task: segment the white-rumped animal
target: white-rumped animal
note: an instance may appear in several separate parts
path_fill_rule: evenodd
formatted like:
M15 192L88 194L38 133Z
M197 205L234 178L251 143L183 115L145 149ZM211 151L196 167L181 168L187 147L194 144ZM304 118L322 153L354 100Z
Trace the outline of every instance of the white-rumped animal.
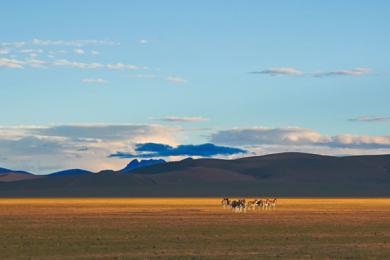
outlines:
M229 198L226 197L222 199L221 204L222 208L226 208L226 207L230 206L231 202Z
M257 202L258 200L256 199L254 200L248 201L246 204L246 208L249 209L255 210L257 206Z
M277 199L275 198L271 199L268 200L269 206L271 209L275 209L276 207Z

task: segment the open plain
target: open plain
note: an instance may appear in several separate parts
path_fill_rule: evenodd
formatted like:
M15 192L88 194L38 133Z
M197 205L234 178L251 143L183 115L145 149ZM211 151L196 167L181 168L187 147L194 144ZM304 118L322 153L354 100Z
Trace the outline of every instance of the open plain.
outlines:
M263 258L316 259L333 258L364 259L384 259L390 257L390 199L338 199L334 198L314 199L300 199L280 198L275 210L261 210L244 213L234 213L229 209L221 209L219 198L132 198L56 199L0 199L0 259L131 259L174 258L187 259L191 258L244 259Z

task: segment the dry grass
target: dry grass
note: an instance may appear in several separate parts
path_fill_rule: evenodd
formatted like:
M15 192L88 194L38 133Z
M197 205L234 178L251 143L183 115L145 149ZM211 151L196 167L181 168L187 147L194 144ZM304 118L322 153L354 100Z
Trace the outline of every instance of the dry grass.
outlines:
M217 258L221 259L234 258L244 259L263 258L316 258L376 258L381 259L390 258L390 199L280 199L276 210L235 214L219 206L220 199L211 198L193 199L171 199L167 198L149 199L112 199L108 198L96 199L81 199L0 199L0 259L86 259L107 258L111 259L146 258Z

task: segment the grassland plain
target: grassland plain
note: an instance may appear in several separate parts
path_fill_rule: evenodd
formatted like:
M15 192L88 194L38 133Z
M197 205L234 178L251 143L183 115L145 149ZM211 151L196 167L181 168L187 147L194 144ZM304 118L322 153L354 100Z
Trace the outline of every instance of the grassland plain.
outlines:
M220 198L156 198L138 199L134 198L54 199L0 199L0 259L150 259L155 258L172 259L196 259L200 258L223 259L242 259L277 258L300 259L390 259L390 199L339 199L335 198L319 199L279 199L277 208L273 210L243 213L233 213L229 210L220 208Z

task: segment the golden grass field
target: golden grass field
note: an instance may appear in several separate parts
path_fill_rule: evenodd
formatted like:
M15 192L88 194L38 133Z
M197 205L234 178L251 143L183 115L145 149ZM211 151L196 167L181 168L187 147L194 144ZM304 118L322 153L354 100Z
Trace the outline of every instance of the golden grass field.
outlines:
M178 199L163 198L153 199L113 198L81 199L0 199L0 259L149 259L153 258L176 259L210 258L215 259L248 259L271 258L305 259L390 259L390 199L279 199L276 210L241 213L233 213L228 209L220 208L220 198Z

